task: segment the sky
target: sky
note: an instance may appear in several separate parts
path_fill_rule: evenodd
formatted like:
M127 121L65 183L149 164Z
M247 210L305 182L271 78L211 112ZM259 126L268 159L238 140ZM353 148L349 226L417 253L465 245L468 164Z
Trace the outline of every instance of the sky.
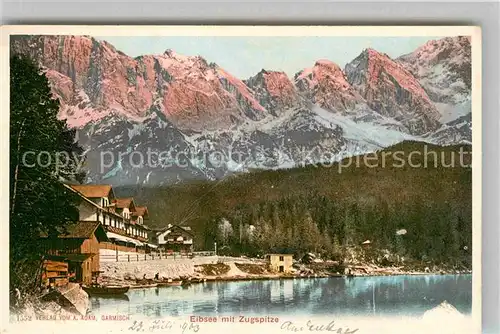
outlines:
M283 71L291 77L296 73L304 68L313 66L317 59L328 59L335 62L342 68L361 53L364 49L369 48L385 53L394 58L410 52L430 40L442 38L429 36L419 37L351 37L323 36L313 37L241 37L207 36L193 37L189 36L175 37L152 37L136 36L124 37L120 36L100 37L95 38L108 41L119 50L132 57L136 57L142 55L161 54L168 49L187 56L201 56L209 62L214 62L232 74L242 79L246 79L254 75L263 69Z

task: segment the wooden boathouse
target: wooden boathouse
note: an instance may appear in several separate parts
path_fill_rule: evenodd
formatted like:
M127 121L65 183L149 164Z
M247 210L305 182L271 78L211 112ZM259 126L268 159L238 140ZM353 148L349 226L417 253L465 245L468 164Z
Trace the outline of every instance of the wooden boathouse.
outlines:
M48 260L44 265L44 269L46 277L53 276L60 280L64 277L53 274L55 268L63 269L62 263L67 263L67 270L55 270L56 272L63 273L67 271L68 277L73 277L75 282L90 284L92 280L92 275L98 272L100 268L99 257L100 242L104 242L109 241L107 237L106 232L100 222L82 221L66 226L66 231L55 237L42 236L42 241L44 244Z

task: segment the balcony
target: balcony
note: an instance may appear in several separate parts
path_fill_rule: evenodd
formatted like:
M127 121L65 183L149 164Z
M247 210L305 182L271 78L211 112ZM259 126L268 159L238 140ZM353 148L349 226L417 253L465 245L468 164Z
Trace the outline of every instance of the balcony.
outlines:
M119 228L111 226L104 226L107 231L124 236L130 238L131 238L144 242L148 242L148 239L149 238L136 235L130 234L132 233L127 233L126 230Z

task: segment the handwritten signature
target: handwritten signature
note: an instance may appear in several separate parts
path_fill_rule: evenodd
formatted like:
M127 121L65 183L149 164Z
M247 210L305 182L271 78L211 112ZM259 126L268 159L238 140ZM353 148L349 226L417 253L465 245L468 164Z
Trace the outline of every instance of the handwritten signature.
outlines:
M194 333L198 332L200 328L199 324L195 324L185 321L181 323L176 323L175 321L167 320L154 320L148 323L147 322L134 320L132 324L128 329L129 331L140 332L151 332L180 331L182 334L187 333Z
M304 331L321 332L332 332L340 334L351 334L355 333L360 329L354 329L339 327L337 327L335 321L330 321L330 323L326 324L319 325L314 323L309 319L305 325L296 324L291 321L286 321L281 324L280 329L291 332L300 332Z

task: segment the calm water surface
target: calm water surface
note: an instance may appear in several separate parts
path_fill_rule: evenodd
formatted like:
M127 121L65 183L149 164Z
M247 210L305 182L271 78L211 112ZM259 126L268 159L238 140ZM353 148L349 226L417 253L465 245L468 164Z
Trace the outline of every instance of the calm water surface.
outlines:
M107 315L118 314L123 315L157 317L192 315L236 315L240 314L251 315L327 315L331 314L352 315L399 315L420 316L427 310L446 300L461 312L467 314L471 314L472 288L472 275L428 275L424 276L400 276L341 278L301 279L257 281L222 282L211 282L193 285L187 288L177 287L167 287L129 290L123 299L91 297L92 312L97 315Z

